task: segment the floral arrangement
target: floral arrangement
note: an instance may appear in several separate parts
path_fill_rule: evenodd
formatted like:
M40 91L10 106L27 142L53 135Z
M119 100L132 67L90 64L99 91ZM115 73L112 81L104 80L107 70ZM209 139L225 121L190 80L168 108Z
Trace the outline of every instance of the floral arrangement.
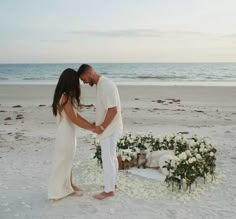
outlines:
M198 138L194 136L190 138L185 138L180 135L173 135L169 136L155 137L151 134L142 136L140 135L134 136L130 133L123 136L119 141L117 145L118 151L118 155L119 169L124 169L132 167L137 166L138 160L138 155L143 152L149 152L161 150L173 150L174 154L173 158L167 161L165 165L161 168L166 168L168 172L166 176L165 181L168 186L172 186L172 192L175 186L182 190L185 184L188 190L191 191L191 186L194 182L196 183L197 178L203 178L205 184L206 176L210 174L212 176L212 180L214 179L216 156L216 149L213 145L206 142L205 138ZM99 142L95 141L96 150L94 158L97 158L98 162L102 165L101 152L101 148Z

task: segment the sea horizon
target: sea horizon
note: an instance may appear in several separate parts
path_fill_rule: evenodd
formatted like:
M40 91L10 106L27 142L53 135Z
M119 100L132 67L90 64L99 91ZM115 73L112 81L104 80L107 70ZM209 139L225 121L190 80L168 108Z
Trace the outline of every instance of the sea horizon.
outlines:
M88 63L99 73L110 78L118 84L123 85L175 85L218 86L236 86L236 62L115 62L104 63L102 62L98 62L96 63ZM62 71L67 68L72 68L77 70L82 63L74 63L69 63L0 63L0 84L56 84Z

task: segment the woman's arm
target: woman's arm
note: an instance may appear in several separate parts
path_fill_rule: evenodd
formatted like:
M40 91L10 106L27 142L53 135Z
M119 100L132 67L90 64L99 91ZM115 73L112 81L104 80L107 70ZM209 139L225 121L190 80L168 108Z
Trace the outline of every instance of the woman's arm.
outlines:
M78 126L85 129L92 131L94 130L94 125L93 125L90 123L88 121L78 114L77 113L77 117L76 114L73 109L73 107L70 100L68 100L64 107L64 110L66 114L71 121L72 122Z

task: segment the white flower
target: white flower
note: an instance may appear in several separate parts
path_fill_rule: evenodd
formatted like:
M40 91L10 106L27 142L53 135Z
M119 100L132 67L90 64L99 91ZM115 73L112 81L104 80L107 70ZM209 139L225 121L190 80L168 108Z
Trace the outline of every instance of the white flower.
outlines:
M191 164L192 162L193 164L193 158L189 158L188 162Z
M173 159L177 162L179 162L181 160L176 156L175 155Z
M192 162L196 162L196 158L194 156L192 159Z
M123 162L124 161L126 160L126 156L121 156Z
M132 156L135 158L137 158L137 154L139 153L136 152L132 152Z
M132 150L130 149L123 149L122 151L124 152L122 153L128 155L132 153Z
M182 152L183 156L183 159L186 160L187 158L187 156L185 152Z
M188 150L185 152L187 156L191 156L191 154L190 150Z
M202 158L200 154L196 154L196 158L199 159L201 159Z
M213 151L212 153L211 151L209 155L213 157L214 155Z
M182 139L179 140L179 141L182 146L184 144L184 140Z
M179 159L182 160L186 160L187 158L187 156L185 152L183 152L179 155Z
M174 167L175 167L176 163L175 165L175 160L173 158L171 161L171 166Z
M181 136L177 136L176 139L176 141L179 141L183 138Z
M99 144L100 143L98 139L96 139L95 142L97 144Z
M208 150L212 149L212 146L210 145L206 145L206 147Z
M196 143L192 140L193 141L189 141L189 143L190 147L194 147Z
M92 138L96 139L95 138L98 136L96 134L92 134Z

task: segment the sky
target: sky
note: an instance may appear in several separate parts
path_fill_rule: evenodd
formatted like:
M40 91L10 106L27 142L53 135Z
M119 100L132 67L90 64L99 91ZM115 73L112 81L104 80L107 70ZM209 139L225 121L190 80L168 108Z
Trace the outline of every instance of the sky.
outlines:
M115 62L236 62L236 0L230 0L39 0L0 0L0 63L48 63Z

